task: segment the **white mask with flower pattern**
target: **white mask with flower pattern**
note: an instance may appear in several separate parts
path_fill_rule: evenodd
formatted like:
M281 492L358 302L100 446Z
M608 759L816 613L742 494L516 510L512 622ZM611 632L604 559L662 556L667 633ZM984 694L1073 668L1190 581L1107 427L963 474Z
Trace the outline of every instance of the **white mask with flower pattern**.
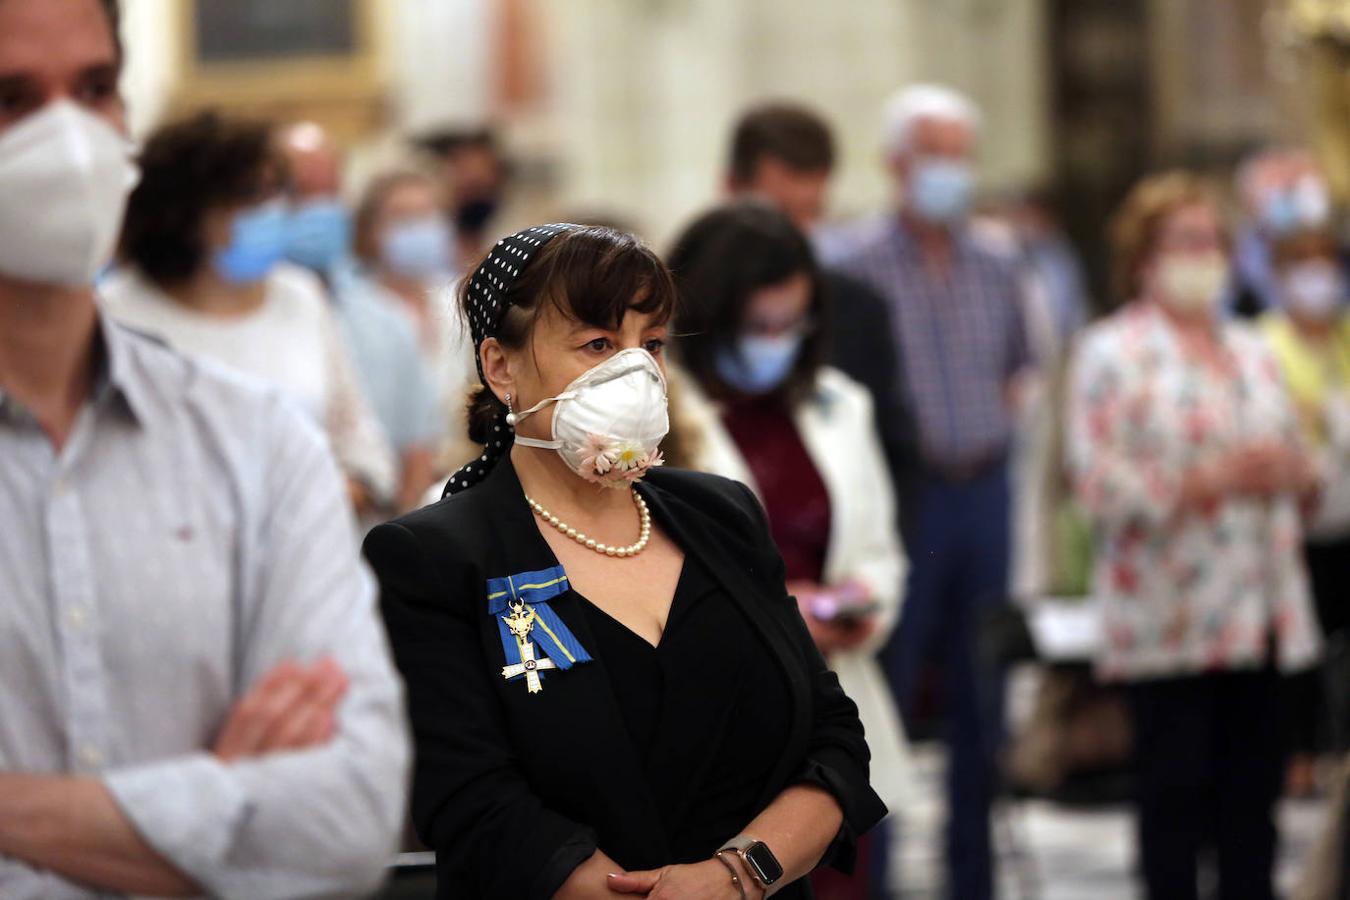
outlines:
M549 404L556 404L552 419L552 440L546 441L517 435L514 442L523 446L556 450L569 467L585 480L610 487L626 487L639 479L651 468L663 464L659 445L669 430L666 379L651 353L641 348L629 348L618 353L579 376L559 395L546 399L521 412L506 417L512 427Z

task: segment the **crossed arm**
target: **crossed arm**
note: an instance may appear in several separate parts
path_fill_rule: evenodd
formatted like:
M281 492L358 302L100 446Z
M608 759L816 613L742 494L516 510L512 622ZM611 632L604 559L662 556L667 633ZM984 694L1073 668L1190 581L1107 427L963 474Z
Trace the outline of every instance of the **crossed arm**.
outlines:
M166 897L194 896L204 893L202 887L154 850L131 823L104 782L94 777L0 773L0 854L97 890ZM211 752L222 763L315 746L331 739L335 730L336 707L347 690L347 676L329 659L305 667L284 661L271 670L249 693L236 703Z
M402 819L408 750L400 690L373 607L373 587L354 552L351 518L341 494L342 480L320 436L279 400L256 414L258 444L266 455L264 503L240 534L240 566L248 582L239 616L246 625L236 676L249 687L224 714L214 745L162 759L140 760L105 771L100 778L0 773L0 862L13 861L98 890L167 896L201 894L255 898L348 895L373 888L393 853Z

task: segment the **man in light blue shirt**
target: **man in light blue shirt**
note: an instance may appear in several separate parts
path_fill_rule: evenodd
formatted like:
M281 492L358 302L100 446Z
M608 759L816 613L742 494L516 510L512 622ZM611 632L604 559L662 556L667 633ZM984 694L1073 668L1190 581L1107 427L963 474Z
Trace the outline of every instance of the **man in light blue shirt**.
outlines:
M0 653L0 897L28 900L120 894L257 898L360 895L374 889L394 851L403 817L409 750L400 689L375 612L372 582L359 560L339 472L317 430L273 390L181 356L106 319L96 305L92 279L109 255L134 174L116 85L120 67L113 0L0 0L0 181Z
M319 276L327 289L364 393L400 460L398 512L417 506L432 478L434 446L443 429L432 377L424 365L413 321L371 295L351 256L351 214L339 195L341 156L331 137L317 123L300 122L283 129L280 143L288 158L292 209L288 258Z

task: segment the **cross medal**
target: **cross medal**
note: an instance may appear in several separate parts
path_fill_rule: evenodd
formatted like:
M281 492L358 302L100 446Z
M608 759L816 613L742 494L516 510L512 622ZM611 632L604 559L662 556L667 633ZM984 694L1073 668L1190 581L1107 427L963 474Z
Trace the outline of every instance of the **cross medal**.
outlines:
M542 690L542 686L538 671L556 668L554 662L546 656L541 659L535 659L535 644L527 638L537 617L533 608L522 602L510 605L511 614L503 616L503 620L516 640L520 662L504 666L502 672L504 678L509 679L524 674L526 678L528 693L536 693Z

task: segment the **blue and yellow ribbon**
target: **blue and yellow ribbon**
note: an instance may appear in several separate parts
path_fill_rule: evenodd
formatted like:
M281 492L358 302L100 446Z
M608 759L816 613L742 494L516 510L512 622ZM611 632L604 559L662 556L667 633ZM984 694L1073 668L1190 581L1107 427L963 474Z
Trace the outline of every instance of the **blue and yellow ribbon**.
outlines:
M568 590L570 586L564 568L558 566L547 570L523 573L488 580L486 589L489 614L496 618L508 666L521 663L519 648L505 621L513 606L522 603L534 611L536 618L530 637L559 670L566 670L578 663L591 662L591 657L557 614L547 602Z

